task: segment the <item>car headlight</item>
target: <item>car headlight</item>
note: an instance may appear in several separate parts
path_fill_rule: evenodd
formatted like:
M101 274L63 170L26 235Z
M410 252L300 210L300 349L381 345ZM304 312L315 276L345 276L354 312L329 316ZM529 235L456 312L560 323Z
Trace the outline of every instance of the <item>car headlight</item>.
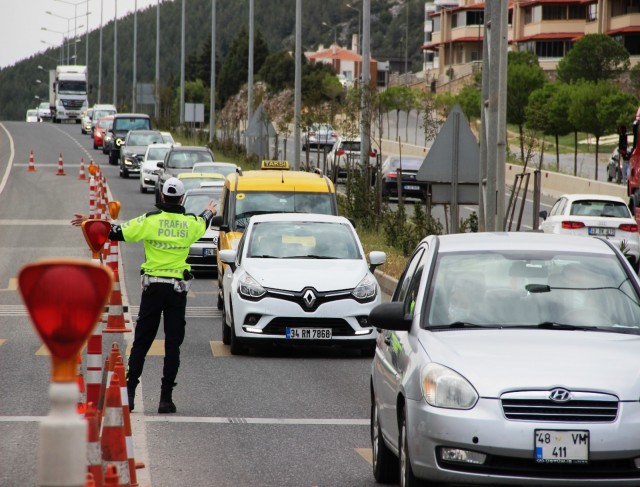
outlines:
M456 372L444 366L434 363L430 363L421 370L421 382L423 395L425 399L430 406L452 409L469 409L473 408L477 401L479 396L473 387L466 379Z
M246 298L251 300L255 300L259 299L266 294L266 290L252 277L248 274L245 274L240 280L238 286L238 290L239 294Z
M371 300L376 296L377 292L377 283L375 278L371 274L367 274L354 289L352 293L355 298L359 300Z

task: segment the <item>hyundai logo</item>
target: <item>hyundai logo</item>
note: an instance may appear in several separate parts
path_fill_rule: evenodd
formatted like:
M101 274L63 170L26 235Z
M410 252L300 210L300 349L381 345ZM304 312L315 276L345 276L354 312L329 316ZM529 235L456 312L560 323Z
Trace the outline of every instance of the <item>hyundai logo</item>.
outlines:
M562 388L557 388L550 391L549 398L551 401L556 402L563 403L571 400L571 395L570 391Z
M303 299L308 308L312 307L316 300L316 295L310 288L303 293Z

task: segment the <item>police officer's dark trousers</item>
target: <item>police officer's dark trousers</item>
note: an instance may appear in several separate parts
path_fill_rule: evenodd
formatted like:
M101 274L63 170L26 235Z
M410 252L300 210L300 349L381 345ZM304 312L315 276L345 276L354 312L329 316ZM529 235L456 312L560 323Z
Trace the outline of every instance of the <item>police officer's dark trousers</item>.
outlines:
M157 334L162 314L164 315L165 353L162 383L162 392L170 395L175 383L180 363L180 347L184 340L186 323L185 318L187 294L183 292L176 292L172 284L164 283L151 283L143 292L135 331L134 340L128 364L127 383L135 389L142 372L146 356Z

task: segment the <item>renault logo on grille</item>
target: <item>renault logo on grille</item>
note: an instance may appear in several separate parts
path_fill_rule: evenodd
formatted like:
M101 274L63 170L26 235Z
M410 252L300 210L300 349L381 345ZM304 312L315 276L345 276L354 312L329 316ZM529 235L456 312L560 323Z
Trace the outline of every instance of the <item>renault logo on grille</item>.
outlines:
M305 291L303 295L303 299L307 307L311 308L315 302L316 300L316 296L314 292L310 289L309 289Z
M568 390L561 388L557 388L550 391L549 398L551 401L558 402L566 402L571 400L571 394Z

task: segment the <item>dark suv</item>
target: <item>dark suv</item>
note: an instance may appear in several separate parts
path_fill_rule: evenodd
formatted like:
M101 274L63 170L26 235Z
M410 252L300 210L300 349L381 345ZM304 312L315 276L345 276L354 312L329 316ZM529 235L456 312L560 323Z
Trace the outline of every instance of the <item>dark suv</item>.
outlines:
M112 141L109 152L109 164L114 165L118 164L120 157L120 147L123 143L127 134L131 130L152 130L151 120L149 116L145 114L124 113L126 114L115 114L112 126L109 133Z
M211 150L207 147L195 146L174 146L165 154L164 161L157 164L158 168L158 177L155 189L156 204L160 202L160 191L165 181L171 177L175 177L179 174L192 171L194 164L200 162L214 162L214 156Z
M140 175L141 166L148 146L154 144L159 144L164 142L161 132L154 130L130 130L125 138L124 142L120 147L120 177L124 178L128 178L130 174Z

